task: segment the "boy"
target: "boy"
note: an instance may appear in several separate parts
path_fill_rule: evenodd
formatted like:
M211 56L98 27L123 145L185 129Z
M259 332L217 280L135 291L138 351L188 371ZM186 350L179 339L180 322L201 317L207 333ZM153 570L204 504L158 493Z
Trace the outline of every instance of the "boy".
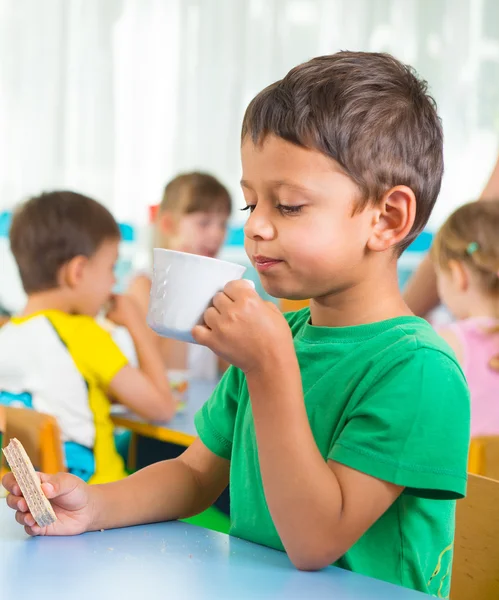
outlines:
M128 298L111 295L115 282L114 271L120 237L119 227L109 211L92 199L72 192L51 192L32 198L16 210L10 231L10 243L27 297L27 303L21 315L13 318L0 331L0 403L26 406L55 416L61 428L68 470L91 484L113 481L126 476L123 460L115 448L109 396L149 419L168 419L174 414L174 403L154 339L134 303ZM95 317L111 299L109 319L128 328L137 350L140 368L131 367L108 333L96 323Z
M469 400L465 380L454 356L426 322L411 315L399 293L396 268L397 256L423 228L439 191L443 167L441 126L432 100L411 70L388 55L344 52L310 60L258 94L248 107L242 127L242 185L250 213L245 230L247 252L270 295L295 299L311 298L310 308L283 317L275 307L262 301L245 282L230 282L205 313L205 324L194 329L195 338L233 365L196 419L199 438L178 460L154 465L122 482L90 490L65 476L43 477L44 489L60 516L79 514L70 524L60 520L45 531L37 528L11 476L4 479L11 494L8 502L30 534L63 534L178 518L197 513L210 505L228 483L230 471L232 534L285 551L298 569L317 570L330 563L428 593L448 594L455 502L465 491L469 420Z

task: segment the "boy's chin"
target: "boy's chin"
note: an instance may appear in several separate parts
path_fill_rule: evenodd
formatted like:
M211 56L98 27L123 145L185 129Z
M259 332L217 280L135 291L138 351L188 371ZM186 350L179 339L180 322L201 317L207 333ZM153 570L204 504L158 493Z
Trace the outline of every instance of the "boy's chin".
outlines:
M275 282L268 282L265 278L261 278L261 282L262 286L266 293L275 298L279 299L283 299L297 301L307 300L311 297L302 291L290 287L277 285Z

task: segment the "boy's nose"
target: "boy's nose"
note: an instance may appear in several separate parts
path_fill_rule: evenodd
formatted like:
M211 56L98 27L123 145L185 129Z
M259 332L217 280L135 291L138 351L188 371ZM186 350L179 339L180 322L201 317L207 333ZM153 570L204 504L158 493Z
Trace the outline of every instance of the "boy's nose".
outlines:
M269 240L274 238L276 233L275 228L271 220L262 212L258 212L256 207L254 211L249 217L245 225L244 230L246 236L251 239Z

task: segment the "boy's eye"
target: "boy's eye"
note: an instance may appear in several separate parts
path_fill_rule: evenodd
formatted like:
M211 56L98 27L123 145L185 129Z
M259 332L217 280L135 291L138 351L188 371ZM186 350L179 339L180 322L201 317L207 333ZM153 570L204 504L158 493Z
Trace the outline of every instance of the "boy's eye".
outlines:
M294 206L279 204L275 207L283 214L298 214L302 210L303 206ZM244 211L248 211L253 212L256 206L257 205L248 205L240 210Z
M303 206L301 205L293 206L295 205L288 205L278 204L277 207L278 209L281 213L290 215L293 214L297 214L302 210Z

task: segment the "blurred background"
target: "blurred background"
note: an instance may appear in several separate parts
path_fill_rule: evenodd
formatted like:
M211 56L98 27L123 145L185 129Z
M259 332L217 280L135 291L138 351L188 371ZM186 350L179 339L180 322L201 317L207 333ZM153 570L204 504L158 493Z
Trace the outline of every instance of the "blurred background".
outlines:
M430 234L455 207L478 196L494 165L499 147L499 2L495 0L0 0L0 305L16 311L24 298L8 251L7 234L11 208L29 195L56 188L70 189L91 195L109 207L123 226L121 277L149 250L148 207L159 202L165 183L178 172L196 169L212 172L230 188L236 209L243 204L240 188L239 134L242 116L249 101L260 89L284 75L293 66L312 57L345 49L389 52L411 65L428 81L444 124L446 170L441 194L428 229ZM244 261L241 228L244 216L235 209L224 257ZM401 260L402 285L431 238L423 236Z

